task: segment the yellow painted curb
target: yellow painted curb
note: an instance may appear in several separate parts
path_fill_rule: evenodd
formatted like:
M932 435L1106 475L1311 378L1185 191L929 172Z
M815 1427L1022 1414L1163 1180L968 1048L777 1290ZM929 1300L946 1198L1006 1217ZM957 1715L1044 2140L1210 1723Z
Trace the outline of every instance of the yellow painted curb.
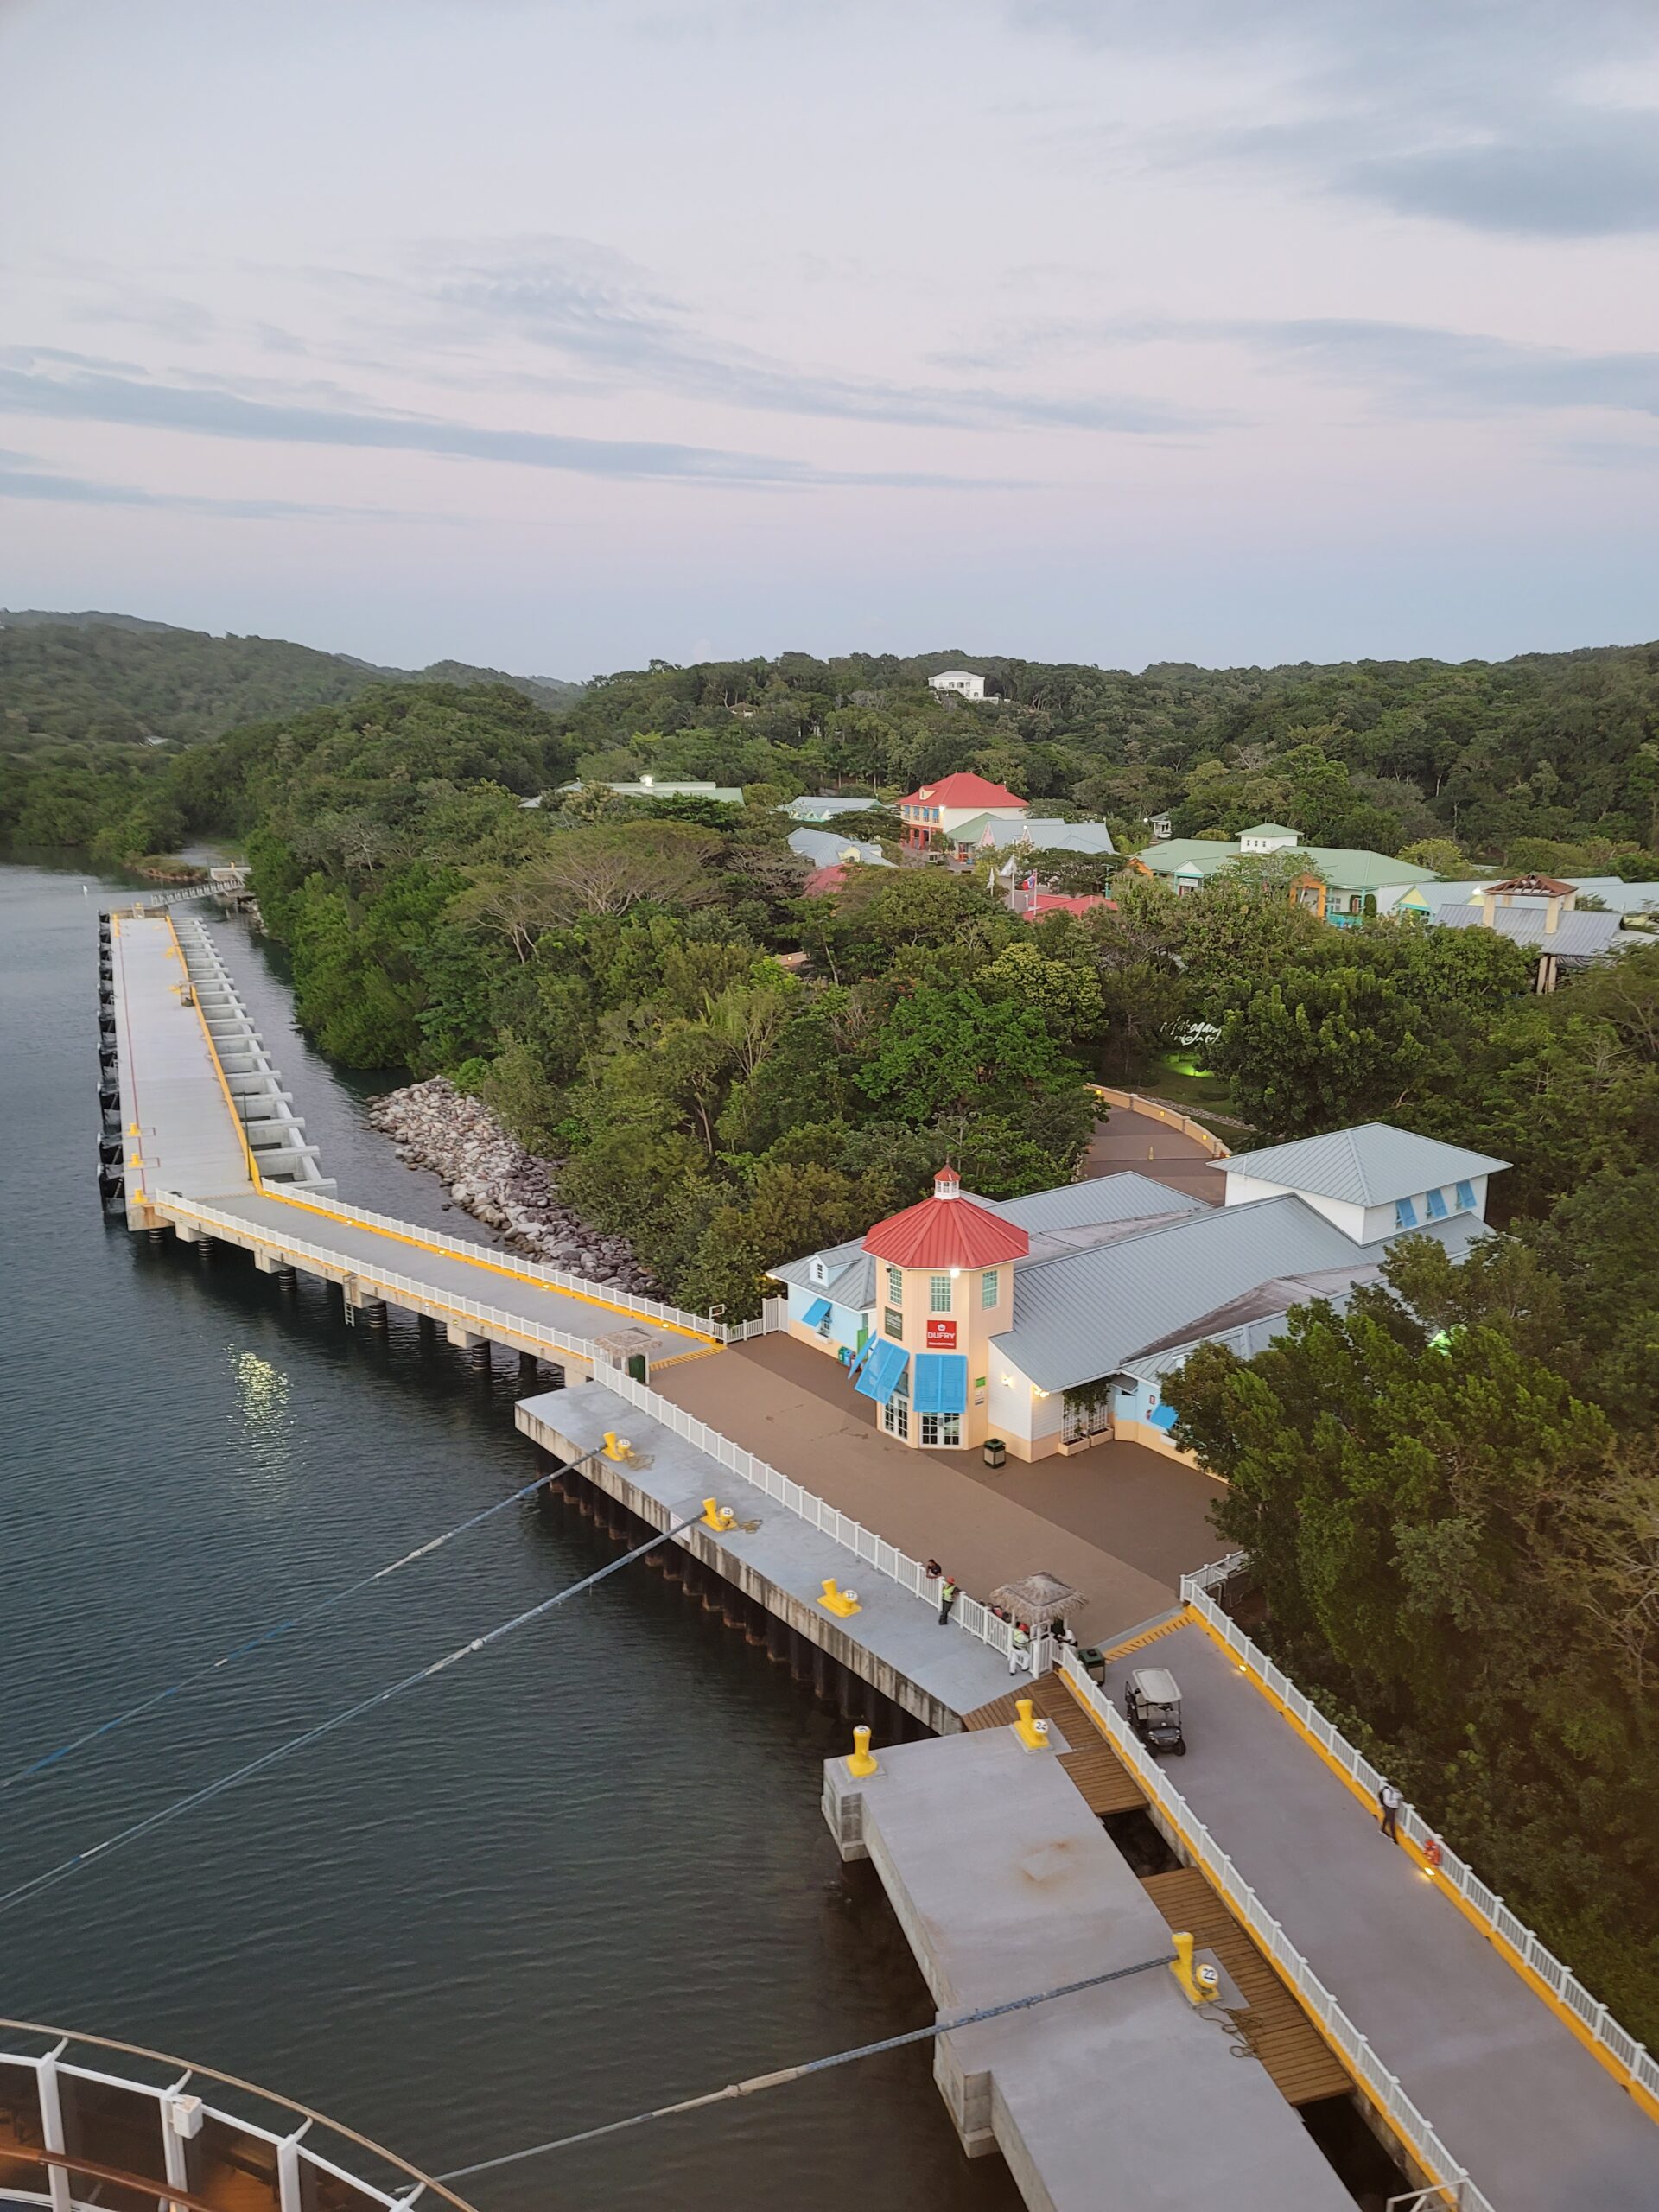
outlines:
M354 1227L468 1266L522 1282L551 1294L571 1299L670 1333L683 1336L709 1351L724 1348L718 1339L708 1338L687 1326L617 1305L598 1294L568 1289L505 1264L448 1249L417 1236L361 1221L315 1201L309 1201L265 1185L257 1168L244 1122L238 1116L199 998L193 995L195 1009L232 1121L237 1129L251 1185L258 1195L349 1227ZM189 974L170 912L164 917L175 955Z
M1402 1836L1399 1840L1401 1847L1433 1885L1491 1944L1533 1993L1567 2026L1589 2053L1622 2085L1649 2118L1659 2123L1659 2101L1645 2090L1605 2045L1599 2044L1574 2011L1562 2002L1499 1932L1485 1922L1471 1904L1428 1865L1421 1849ZM1241 1660L1211 1624L1193 1611L1190 1617L1212 1640L1231 1664L1281 1715L1362 1805L1375 1815L1375 1801L1264 1681L1255 1669Z

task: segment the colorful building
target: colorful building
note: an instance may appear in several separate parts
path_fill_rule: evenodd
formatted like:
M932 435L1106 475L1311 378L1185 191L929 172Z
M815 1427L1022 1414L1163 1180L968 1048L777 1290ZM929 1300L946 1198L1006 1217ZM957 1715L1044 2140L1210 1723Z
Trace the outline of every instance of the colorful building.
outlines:
M903 842L915 849L947 849L954 832L978 816L990 815L1021 821L1028 813L1028 803L998 784L967 772L958 772L930 785L924 785L897 801L904 826Z
M964 1193L954 1170L941 1170L931 1197L874 1227L864 1238L783 1263L770 1272L786 1289L788 1332L842 1364L850 1408L862 1404L887 1436L912 1449L972 1449L997 1438L1020 1460L1077 1452L1114 1436L1174 1454L1163 1383L1200 1342L1226 1342L1247 1357L1279 1334L1290 1308L1321 1298L1341 1306L1357 1285L1377 1280L1392 1240L1408 1232L1432 1236L1459 1258L1484 1235L1488 1178L1508 1163L1378 1122L1213 1162L1225 1179L1224 1204L1216 1208L1133 1172L997 1202Z
M1354 926L1368 914L1430 911L1422 887L1442 881L1436 873L1370 850L1302 845L1298 833L1282 825L1262 823L1242 832L1237 840L1173 839L1150 847L1125 862L1126 868L1169 883L1178 894L1190 893L1238 861L1292 852L1307 862L1306 874L1288 870L1281 886L1286 897L1338 926Z

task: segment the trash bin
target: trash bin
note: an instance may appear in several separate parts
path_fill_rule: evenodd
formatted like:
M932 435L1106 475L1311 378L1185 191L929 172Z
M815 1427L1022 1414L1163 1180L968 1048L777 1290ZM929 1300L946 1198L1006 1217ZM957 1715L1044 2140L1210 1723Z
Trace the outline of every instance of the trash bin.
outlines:
M988 1438L983 1445L982 1454L984 1464L992 1468L1000 1468L1004 1465L1007 1454L1007 1448L1004 1440L997 1438Z

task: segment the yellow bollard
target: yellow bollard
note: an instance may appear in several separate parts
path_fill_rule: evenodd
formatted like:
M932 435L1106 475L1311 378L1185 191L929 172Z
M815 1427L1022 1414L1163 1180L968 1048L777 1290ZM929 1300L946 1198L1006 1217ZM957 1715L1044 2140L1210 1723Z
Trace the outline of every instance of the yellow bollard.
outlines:
M871 1728L868 1726L861 1724L855 1728L855 1748L853 1753L845 1759L844 1765L849 1775L855 1778L867 1778L879 1771L879 1763L870 1751Z
M833 1577L823 1581L820 1602L825 1608L839 1617L847 1618L859 1611L861 1607L855 1591L850 1588L840 1591Z
M605 1432L603 1446L603 1456L613 1461L625 1461L632 1456L632 1447L630 1440L612 1432Z
M1177 1955L1169 1969L1190 2002L1197 2005L1214 1999L1219 1994L1219 1977L1215 1967L1206 1963L1193 1964L1194 1939L1191 1932L1176 1932L1172 1938Z
M704 1500L702 1524L718 1532L728 1531L734 1524L736 1516L733 1509L719 1507L715 1498L709 1497Z
M1016 1700L1017 1719L1013 1731L1027 1750L1048 1749L1048 1725L1047 1720L1034 1719L1033 1700L1026 1696Z

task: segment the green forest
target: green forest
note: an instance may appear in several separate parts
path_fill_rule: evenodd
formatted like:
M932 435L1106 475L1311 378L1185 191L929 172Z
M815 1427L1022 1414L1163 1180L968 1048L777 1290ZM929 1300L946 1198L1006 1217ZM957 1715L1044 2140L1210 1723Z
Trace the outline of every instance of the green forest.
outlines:
M1659 875L1659 646L1478 663L1122 673L950 656L651 667L543 702L508 683L373 683L183 745L136 746L94 728L8 746L0 828L17 845L82 847L124 860L219 834L245 846L267 925L291 955L300 1015L327 1052L351 1067L446 1073L560 1167L561 1195L601 1229L624 1236L674 1300L754 1313L766 1265L848 1236L919 1195L944 1154L992 1197L1046 1186L1072 1173L1097 1112L1089 1079L1143 1080L1195 1039L1249 1145L1377 1117L1513 1161L1492 1188L1501 1239L1461 1269L1410 1242L1344 1314L1312 1306L1284 1339L1248 1363L1207 1350L1170 1387L1184 1438L1230 1480L1217 1538L1252 1553L1274 1649L1639 2036L1659 2040L1659 944L1539 999L1522 951L1494 936L1387 920L1340 931L1224 873L1190 899L1120 874L1111 906L1027 924L978 874L929 868L855 871L840 896L809 897L777 803L807 789L868 789L874 802L959 767L994 775L1057 813L1103 812L1130 848L1160 810L1183 835L1221 835L1268 815L1320 842L1433 851L1433 864ZM598 786L644 772L741 785L747 804L617 797ZM984 709L938 699L925 676L952 660L982 670L1003 696Z

